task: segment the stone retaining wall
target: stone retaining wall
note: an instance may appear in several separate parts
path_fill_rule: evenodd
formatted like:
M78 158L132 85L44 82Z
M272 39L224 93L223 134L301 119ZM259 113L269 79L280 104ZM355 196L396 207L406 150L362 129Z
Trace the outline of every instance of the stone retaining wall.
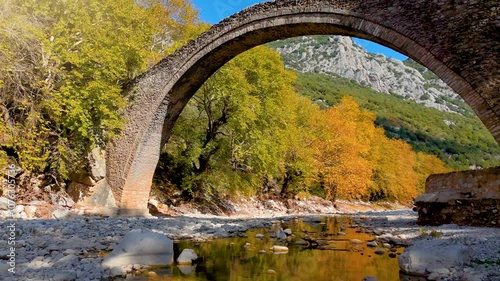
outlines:
M500 227L500 167L488 168L490 169L458 172L443 174L431 175L427 180L425 193L416 198L416 205L419 216L418 223L424 225L433 225L450 224Z

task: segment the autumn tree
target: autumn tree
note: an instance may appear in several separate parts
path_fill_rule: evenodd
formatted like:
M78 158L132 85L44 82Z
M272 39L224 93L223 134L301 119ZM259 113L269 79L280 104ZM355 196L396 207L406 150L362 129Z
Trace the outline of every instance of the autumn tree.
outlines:
M371 183L372 170L367 159L369 152L371 143L370 136L373 130L374 115L363 110L359 110L359 105L351 98L347 97L342 99L338 105L324 110L320 113L314 121L317 125L316 131L319 137L315 145L315 160L318 172L319 181L325 189L328 198L334 200L338 197L346 199L361 199L361 195L365 193Z

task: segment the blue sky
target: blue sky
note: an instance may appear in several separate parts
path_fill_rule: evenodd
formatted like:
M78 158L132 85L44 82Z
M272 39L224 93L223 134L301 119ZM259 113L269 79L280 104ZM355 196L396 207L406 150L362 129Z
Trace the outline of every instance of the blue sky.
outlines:
M263 0L192 0L193 4L199 9L201 20L212 24L219 23L222 19L240 11L245 8L257 3L266 2ZM376 43L362 39L354 38L354 41L372 53L382 53L387 57L391 57L403 60L407 58L406 56L395 51L389 48L387 48Z

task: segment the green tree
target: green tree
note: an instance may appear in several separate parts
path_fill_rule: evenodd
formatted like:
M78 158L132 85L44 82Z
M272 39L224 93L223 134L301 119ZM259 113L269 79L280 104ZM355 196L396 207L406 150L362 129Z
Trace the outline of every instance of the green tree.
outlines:
M61 179L84 168L87 154L94 146L104 146L106 142L120 131L123 123L121 113L128 100L122 94L122 86L178 46L205 29L206 25L200 24L191 5L184 0L169 1L166 7L159 1L137 2L133 0L114 1L80 0L76 1L62 0L7 0L1 2L0 37L0 106L4 123L0 128L0 134L4 147L14 151L14 155L21 166L32 172L48 172Z
M191 171L184 177L182 186L198 194L203 194L208 190L240 191L254 194L267 182L275 182L287 177L287 172L295 177L303 174L298 167L310 157L302 151L299 143L304 140L306 130L299 127L306 124L307 111L315 108L310 102L298 96L291 85L295 79L295 75L285 69L278 54L266 47L257 47L239 56L228 63L209 79L194 96L181 115L174 129L174 135L166 148L166 152L188 160L192 165ZM293 181L286 178L285 192ZM301 182L294 179L294 183Z

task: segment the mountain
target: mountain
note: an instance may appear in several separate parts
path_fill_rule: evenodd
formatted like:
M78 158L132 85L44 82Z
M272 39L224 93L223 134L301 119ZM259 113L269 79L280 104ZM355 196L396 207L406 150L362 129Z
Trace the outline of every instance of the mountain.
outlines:
M458 95L433 73L410 59L403 62L392 58L388 58L381 54L368 53L365 49L354 43L351 37L339 36L303 36L269 43L268 45L280 53L287 67L302 73L320 73L332 76L338 76L353 80L362 85L367 86L379 92L396 95L409 99L426 106L435 108L441 111L459 113L466 115L472 114L471 110Z

